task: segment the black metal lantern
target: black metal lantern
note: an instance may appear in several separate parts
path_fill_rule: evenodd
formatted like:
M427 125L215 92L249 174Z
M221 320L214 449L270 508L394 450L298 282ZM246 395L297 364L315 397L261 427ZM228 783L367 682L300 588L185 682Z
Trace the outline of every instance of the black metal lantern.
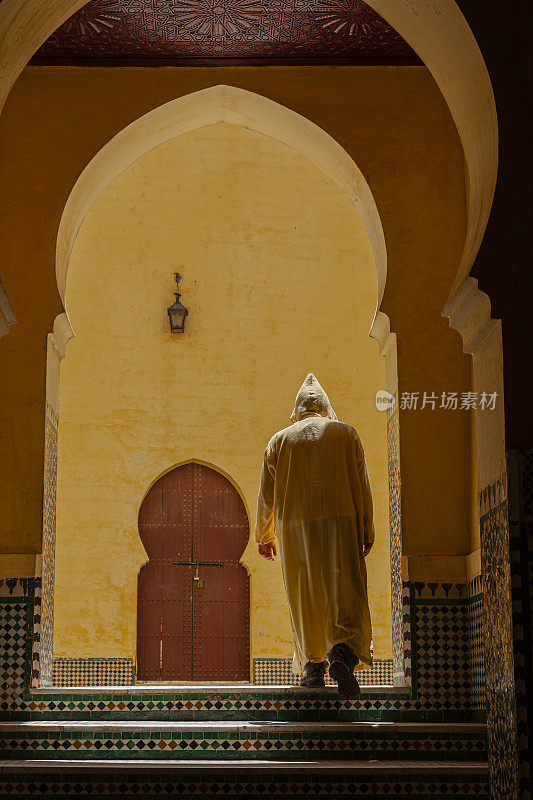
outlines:
M175 301L167 310L170 323L171 332L184 332L185 322L189 310L183 306L180 301L181 294L179 292L179 282L182 276L178 273L175 273L174 276L178 290L175 294Z

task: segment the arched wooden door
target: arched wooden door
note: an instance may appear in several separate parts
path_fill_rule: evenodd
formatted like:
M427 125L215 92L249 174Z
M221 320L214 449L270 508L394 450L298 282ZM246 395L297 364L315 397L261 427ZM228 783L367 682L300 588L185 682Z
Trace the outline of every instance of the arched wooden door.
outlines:
M249 525L243 501L231 483L219 473L203 465L189 463L172 470L156 481L144 499L139 512L139 532L150 560L140 571L138 582L137 673L138 680L159 681L214 681L249 680L249 582L247 570L238 562L248 541Z

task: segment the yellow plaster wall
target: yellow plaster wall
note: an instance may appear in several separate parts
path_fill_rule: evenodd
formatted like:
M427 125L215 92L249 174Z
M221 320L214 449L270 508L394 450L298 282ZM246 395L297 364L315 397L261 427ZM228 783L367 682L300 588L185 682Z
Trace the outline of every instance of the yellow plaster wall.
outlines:
M198 459L230 474L244 496L253 529L262 455L270 435L288 424L296 390L309 370L315 372L326 388L340 418L356 426L365 445L376 508L376 545L368 562L376 657L391 658L390 575L386 435L386 415L375 410L374 395L385 383L385 360L379 356L377 343L368 337L376 302L377 275L368 237L359 216L335 184L306 159L269 137L222 123L178 138L146 154L108 187L86 218L75 243L67 284L67 310L75 333L61 367L54 656L134 657L136 646L136 574L145 557L137 532L137 513L144 494L158 474L187 459ZM251 574L252 606L252 656L291 656L292 645L279 565L260 559L252 542L242 557ZM183 272L183 301L190 311L184 336L170 335L166 310L172 299L172 272Z
M0 552L29 554L41 552L46 339L61 308L54 272L56 239L61 215L72 186L88 162L122 128L150 110L177 97L222 83L259 93L299 113L331 134L356 162L370 185L383 223L388 254L388 277L382 309L389 315L398 343L399 391L465 391L472 388L469 356L464 355L460 336L441 315L461 257L465 236L465 168L460 140L440 92L425 67L336 66L268 67L91 68L30 66L23 72L10 94L0 119L0 273L18 320L0 343L0 370L8 390L0 393L0 416L3 422L0 450ZM472 512L471 480L472 446L468 414L426 410L400 412L403 536L405 555L464 555L470 551Z

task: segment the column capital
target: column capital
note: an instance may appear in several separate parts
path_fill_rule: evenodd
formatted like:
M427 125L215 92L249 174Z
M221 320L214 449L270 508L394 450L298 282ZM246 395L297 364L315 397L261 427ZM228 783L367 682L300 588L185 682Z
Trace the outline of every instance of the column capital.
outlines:
M459 332L463 340L463 352L473 355L480 350L494 331L500 327L500 320L491 318L491 304L489 296L478 288L478 281L470 275L463 283L455 295L447 304L441 313L443 317L448 318L450 327Z

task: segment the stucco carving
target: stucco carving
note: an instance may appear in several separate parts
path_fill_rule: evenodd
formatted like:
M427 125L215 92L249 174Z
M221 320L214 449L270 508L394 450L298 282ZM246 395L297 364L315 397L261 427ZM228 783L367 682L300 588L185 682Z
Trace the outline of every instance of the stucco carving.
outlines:
M173 0L162 5L141 0L92 0L68 20L47 40L37 53L37 57L81 58L85 57L168 58L179 59L195 57L239 58L343 56L391 58L413 57L413 52L397 33L371 8L361 0L319 0L304 4L291 0L278 0L274 3L269 0L223 0L215 5L207 0Z

